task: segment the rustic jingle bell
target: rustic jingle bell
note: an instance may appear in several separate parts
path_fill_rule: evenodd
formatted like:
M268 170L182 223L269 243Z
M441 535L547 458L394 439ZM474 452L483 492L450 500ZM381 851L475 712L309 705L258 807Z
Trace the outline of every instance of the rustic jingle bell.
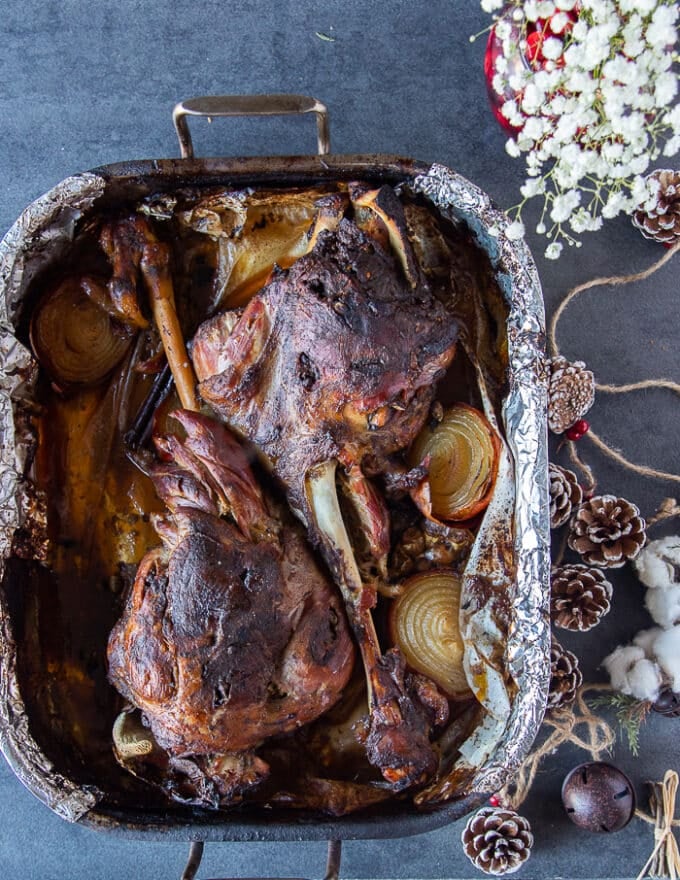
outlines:
M615 766L604 762L588 762L580 765L571 770L565 778L562 788L562 801L569 818L578 826L591 832L616 832L626 826L635 813L635 796L633 787L627 776Z
M664 688L655 702L651 706L652 710L659 714L669 717L680 717L680 693L674 691L670 688Z

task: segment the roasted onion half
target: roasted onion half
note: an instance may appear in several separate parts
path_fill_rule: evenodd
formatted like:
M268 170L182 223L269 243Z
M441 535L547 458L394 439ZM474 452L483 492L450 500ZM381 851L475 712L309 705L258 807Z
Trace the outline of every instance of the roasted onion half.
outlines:
M482 412L464 403L457 403L444 412L443 418L433 426L427 425L415 440L409 455L409 463L413 466L426 465L428 473L429 500L423 501L422 493L415 500L426 515L443 521L458 522L469 519L484 510L489 502L497 475L501 441Z
M31 321L30 338L34 353L55 384L62 389L74 385L86 386L96 384L105 378L122 359L128 350L132 340L132 332L113 318L95 301L99 295L106 297L106 287L90 277L67 279L45 295L38 304Z
M469 698L472 694L468 685L463 666L464 644L460 631L459 622L461 587L460 577L451 569L438 569L414 575L405 582L403 591L390 608L390 631L393 642L402 651L408 667L425 675L435 682L448 697L455 699Z

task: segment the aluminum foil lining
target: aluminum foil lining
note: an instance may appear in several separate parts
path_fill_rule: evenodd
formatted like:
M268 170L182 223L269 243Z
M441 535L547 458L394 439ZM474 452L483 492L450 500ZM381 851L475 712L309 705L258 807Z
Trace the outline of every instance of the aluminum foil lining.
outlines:
M505 661L517 691L506 712L487 715L485 722L462 747L463 758L476 771L461 793L495 791L502 787L529 750L540 725L547 696L550 637L547 609L549 590L549 506L547 484L547 384L544 351L544 320L540 281L526 244L507 238L508 217L496 209L483 191L445 166L434 165L407 183L412 190L426 196L446 218L467 224L479 247L488 254L508 306L509 390L502 407L502 420L514 471L514 549L517 562L516 580L510 585L512 614L509 635L505 635ZM15 428L13 401L30 394L35 366L29 353L15 338L11 321L31 280L44 265L59 258L72 243L75 224L104 192L107 181L95 174L83 174L66 179L26 209L0 244L0 576L10 550L13 532L22 520L22 478L28 448ZM26 709L20 693L16 667L16 651L4 596L0 591L0 746L21 781L58 815L75 822L93 808L103 795L95 787L78 785L57 773L30 734Z

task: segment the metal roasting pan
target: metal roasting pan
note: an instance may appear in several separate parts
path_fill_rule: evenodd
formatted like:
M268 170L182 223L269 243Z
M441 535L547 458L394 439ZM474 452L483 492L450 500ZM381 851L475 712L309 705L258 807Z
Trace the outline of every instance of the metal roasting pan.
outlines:
M545 704L550 636L546 611L549 584L546 409L543 304L538 276L527 246L506 236L509 221L479 188L444 166L387 155L334 155L329 152L328 115L323 103L302 96L274 95L270 96L197 98L177 105L174 116L183 158L130 161L100 167L65 179L26 208L0 244L0 563L6 571L0 589L0 748L17 777L37 797L62 818L95 829L154 840L217 841L354 839L399 837L432 830L465 815L504 783L529 749L541 722ZM513 539L517 565L506 657L518 692L494 753L485 760L470 791L430 812L417 811L412 804L392 803L339 819L277 811L211 813L190 807L154 805L132 806L110 797L84 769L78 773L52 749L49 730L34 721L24 670L40 603L31 594L31 578L22 583L10 554L14 530L31 516L23 491L23 475L30 452L20 430L20 402L30 395L30 378L35 367L30 354L17 336L23 300L31 281L68 249L75 227L94 212L155 193L190 186L296 186L351 179L405 186L429 199L444 216L467 227L479 248L487 254L508 307L509 378L501 420L514 465ZM318 152L313 156L225 158L195 158L187 123L188 116L278 115L311 112L317 120ZM331 847L328 876L337 875L340 849ZM201 853L196 846L185 876L194 876Z

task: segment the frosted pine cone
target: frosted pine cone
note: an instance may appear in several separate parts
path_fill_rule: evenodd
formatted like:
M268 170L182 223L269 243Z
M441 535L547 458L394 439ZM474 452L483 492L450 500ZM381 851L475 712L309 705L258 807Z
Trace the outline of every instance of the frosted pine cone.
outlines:
M550 371L548 413L548 422L550 430L557 434L563 433L585 414L593 404L595 393L595 383L593 373L585 368L585 364L580 361L570 362L565 358L560 356L549 360Z
M529 857L533 843L533 837L528 820L511 810L488 807L481 809L469 819L461 837L466 855L479 870L495 876L516 872Z
M613 587L601 571L581 564L559 566L553 569L551 577L551 616L555 626L574 631L586 631L592 629L610 610Z
M555 529L563 525L569 518L573 509L581 503L583 496L583 492L575 473L549 462L550 521L551 528Z
M588 564L612 568L622 567L627 560L635 559L646 542L645 521L640 516L640 512L636 505L624 499L611 495L603 495L595 497L581 505L572 523L568 541L569 547L581 555Z
M658 183L658 189L655 206L650 209L647 202L643 208L635 211L632 217L632 222L641 232L644 237L663 243L672 244L680 239L680 172L667 169L658 169L647 176L646 180Z
M566 706L574 700L578 689L581 685L583 680L576 655L566 649L553 637L550 650L551 672L547 709L555 709L562 706Z

